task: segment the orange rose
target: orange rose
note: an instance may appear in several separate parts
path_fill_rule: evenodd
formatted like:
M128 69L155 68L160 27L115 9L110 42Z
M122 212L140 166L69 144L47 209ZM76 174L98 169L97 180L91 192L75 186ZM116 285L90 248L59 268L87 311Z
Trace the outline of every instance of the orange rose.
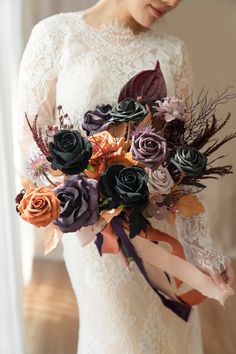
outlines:
M102 172L106 169L107 165L111 164L111 160L113 160L113 163L120 163L123 158L125 154L125 151L123 151L124 141L124 137L120 138L116 138L111 135L108 131L101 132L88 137L87 139L92 143L93 152L90 161L89 159L89 164L92 166L93 170L85 170L86 175L91 178L98 178Z
M19 208L21 218L37 227L44 227L51 223L55 219L59 217L60 211L60 202L55 195L51 190L44 187L33 188L31 187L25 194L20 203Z

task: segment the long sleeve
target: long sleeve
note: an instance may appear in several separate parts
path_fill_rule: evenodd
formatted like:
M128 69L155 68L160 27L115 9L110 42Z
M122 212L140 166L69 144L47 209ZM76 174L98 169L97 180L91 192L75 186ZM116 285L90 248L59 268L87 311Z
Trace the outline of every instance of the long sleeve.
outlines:
M176 226L177 236L184 248L185 254L189 262L204 270L210 270L219 273L224 271L226 262L230 260L218 252L212 245L212 239L209 227L208 219L208 215L204 198L203 192L197 192L196 187L181 186L184 188L182 189L187 189L191 192L200 200L204 207L205 211L196 216L190 217L184 217L179 214L176 217ZM186 99L192 95L194 100L194 84L193 73L186 47L182 41L182 55L178 55L178 60L175 61L178 63L176 75L176 96Z
M20 151L20 156L18 166L18 174L27 176L27 170L26 166L36 147L32 139L32 135L25 119L25 112L32 123L34 115L38 114L38 125L43 128L46 125L53 122L55 103L55 90L57 78L59 52L61 45L59 36L53 26L52 22L47 19L38 23L33 29L22 58L19 73L19 97L20 119L20 126L18 140Z
M197 192L196 187L183 186L184 190L185 189L191 190L194 196L198 198L204 207L205 211L196 216L190 217L185 217L177 213L176 218L176 226L177 236L184 248L185 254L189 262L200 268L204 270L210 270L219 273L223 272L225 269L225 265L227 261L230 262L230 260L219 252L213 247L213 243L210 231L208 220L208 214L204 197L203 192Z
M175 96L177 97L181 97L184 99L186 99L192 95L194 99L195 83L194 76L190 58L188 51L185 44L181 41L180 40L178 50L176 50L176 55L174 59L175 63Z

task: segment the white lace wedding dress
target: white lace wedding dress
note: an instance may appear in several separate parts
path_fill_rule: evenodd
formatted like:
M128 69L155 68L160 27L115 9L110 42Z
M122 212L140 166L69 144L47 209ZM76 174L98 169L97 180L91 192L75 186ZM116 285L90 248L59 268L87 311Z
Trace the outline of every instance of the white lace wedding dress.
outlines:
M84 113L98 104L114 104L117 100L120 89L129 79L143 69L153 69L158 59L168 87L168 95L187 96L191 93L191 71L184 43L176 37L161 33L155 29L134 35L132 31L117 20L107 23L100 29L96 29L86 23L83 11L56 15L42 21L35 26L23 56L20 68L20 100L22 112L22 123L25 111L32 118L38 112L40 126L52 123L55 115L55 106L60 104L71 118L82 121ZM201 354L203 350L197 309L192 310L188 323L179 318L162 304L158 296L147 284L134 263L131 267L131 272L127 271L118 255L104 255L101 259L93 242L82 248L79 241L81 235L79 231L77 234L66 234L63 239L64 257L73 288L78 302L80 321L78 348L78 354ZM177 236L183 245L188 258L192 263L221 271L224 266L225 259L212 249L207 222L206 212L197 217L186 219L177 217ZM22 148L23 160L30 155L31 136L25 123L22 138Z

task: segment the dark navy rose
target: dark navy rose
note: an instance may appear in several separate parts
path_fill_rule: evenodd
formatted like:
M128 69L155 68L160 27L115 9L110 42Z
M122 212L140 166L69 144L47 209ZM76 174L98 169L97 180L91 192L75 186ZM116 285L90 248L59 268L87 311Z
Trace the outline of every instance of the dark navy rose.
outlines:
M54 135L54 141L49 143L49 148L50 154L47 158L48 161L51 162L51 167L56 170L59 169L64 173L68 175L78 174L86 169L89 160L92 154L92 146L90 142L83 138L79 132L74 130L62 130Z
M99 199L97 185L97 181L95 180L86 178L82 176L71 176L60 185L53 190L57 198L60 202L61 211L58 219L54 220L54 224L59 226L59 227L63 233L74 232L78 230L82 227L92 225L98 221L99 215L99 210L98 203Z
M171 158L171 163L181 172L186 174L191 177L200 177L205 173L206 169L207 161L207 157L195 148L187 146L183 146L178 148L176 152L174 157Z
M95 133L107 130L110 124L109 119L111 118L110 111L113 107L109 105L103 105L99 106L99 104L94 111L90 110L85 113L84 117L84 121L82 124L83 129L89 134L91 133Z
M157 170L168 157L168 152L166 140L161 136L156 133L155 130L149 127L145 127L147 128L141 129L137 128L134 132L132 138L131 147L131 151L133 159L140 162L147 167L153 170Z
M144 117L148 114L148 110L141 103L137 102L131 98L128 98L118 103L114 106L110 112L110 113L112 117L110 121L111 122L116 124L121 123L138 122L144 119Z
M147 176L144 169L139 167L126 167L122 165L112 165L106 169L106 170L101 176L98 183L98 187L103 196L107 199L108 203L107 206L110 208L115 208L120 205L124 205L127 207L139 207L144 205L147 203L148 197Z

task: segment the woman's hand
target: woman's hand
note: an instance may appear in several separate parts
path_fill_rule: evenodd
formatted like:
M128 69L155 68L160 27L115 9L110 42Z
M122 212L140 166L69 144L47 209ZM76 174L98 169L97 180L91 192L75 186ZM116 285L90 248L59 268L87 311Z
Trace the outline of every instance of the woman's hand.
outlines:
M226 266L225 270L220 274L218 274L212 270L212 271L209 270L208 272L211 277L216 284L222 289L226 289L227 285L231 287L232 287L235 281L235 272L232 266L231 262L226 262L225 266Z

